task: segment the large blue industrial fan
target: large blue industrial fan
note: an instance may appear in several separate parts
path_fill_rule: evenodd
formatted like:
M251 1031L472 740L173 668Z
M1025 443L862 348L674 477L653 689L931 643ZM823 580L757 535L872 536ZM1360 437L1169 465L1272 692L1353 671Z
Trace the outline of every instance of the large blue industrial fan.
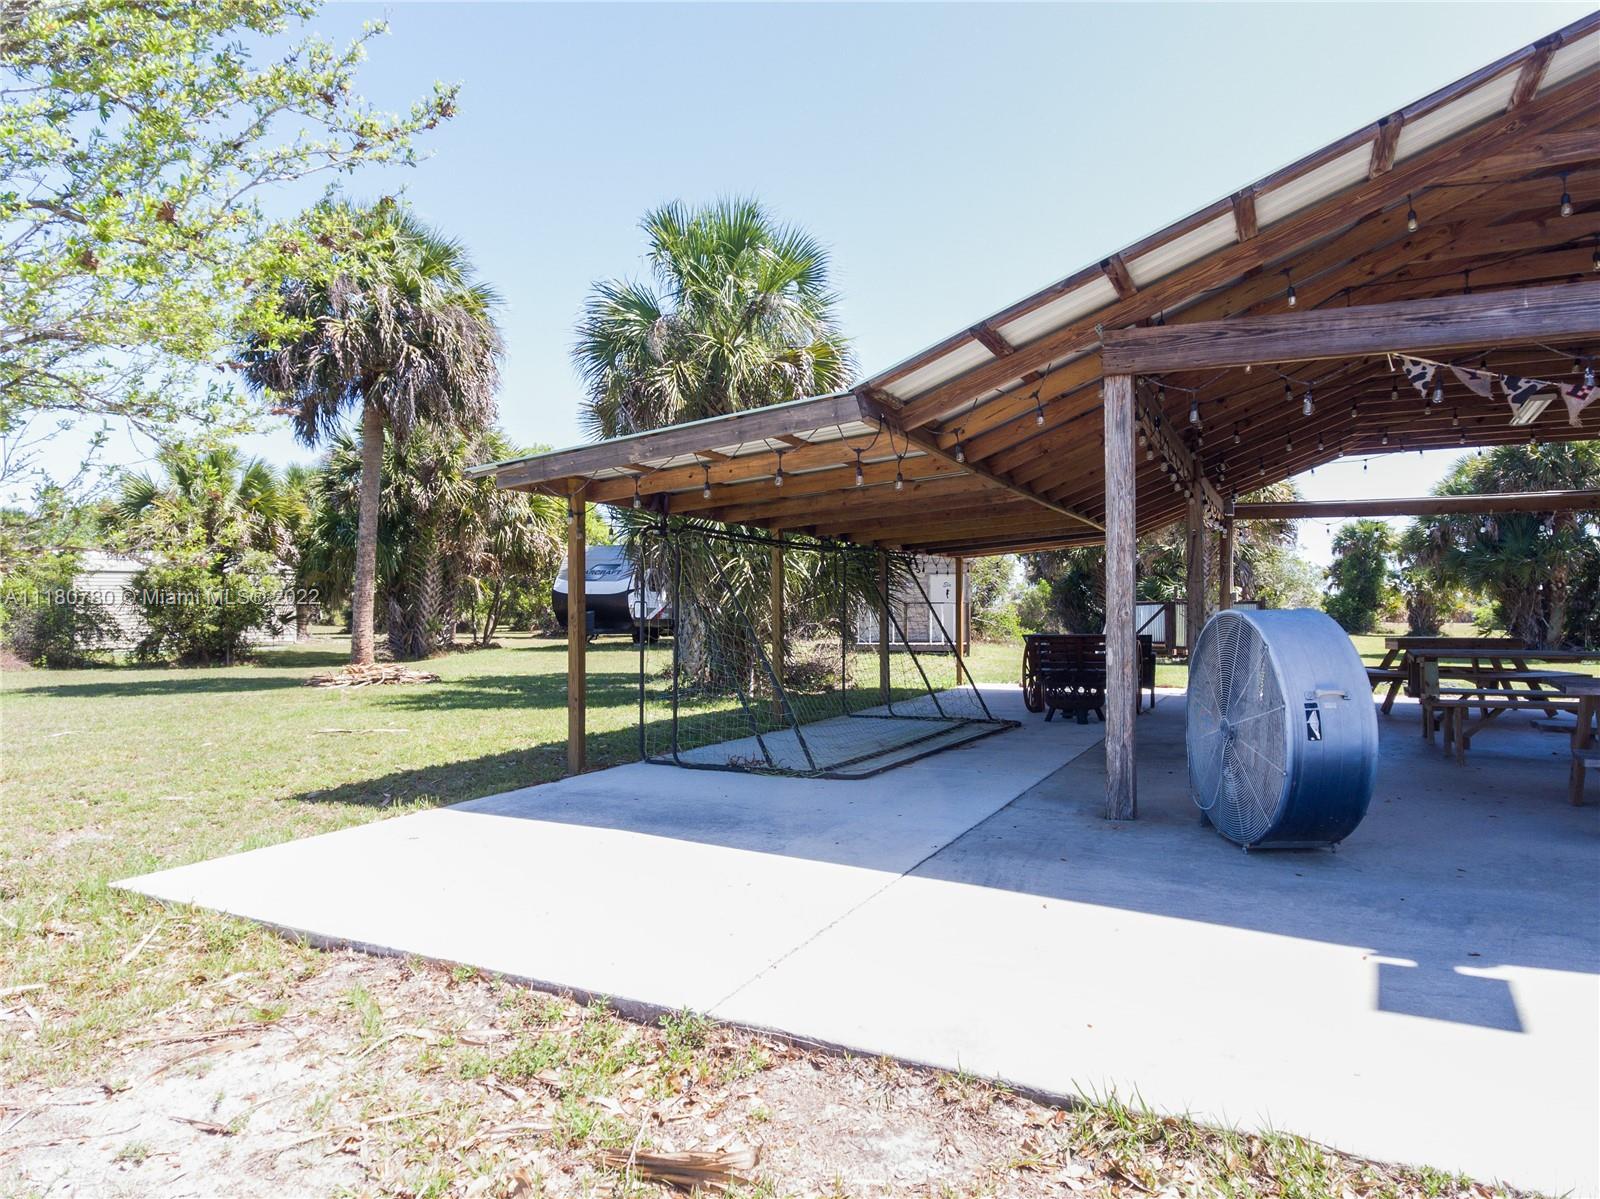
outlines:
M1190 654L1187 708L1187 750L1190 794L1212 825L1227 838L1247 848L1311 848L1337 844L1355 829L1366 813L1375 783L1378 743L1377 721L1365 668L1347 634L1326 614L1312 609L1262 610L1228 609L1208 620Z

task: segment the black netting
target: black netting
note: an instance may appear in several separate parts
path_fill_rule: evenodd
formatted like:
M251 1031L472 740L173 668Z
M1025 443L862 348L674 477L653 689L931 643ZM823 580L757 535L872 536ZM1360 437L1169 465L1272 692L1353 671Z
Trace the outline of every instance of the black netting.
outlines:
M670 644L640 649L640 741L645 759L692 767L834 777L861 777L1012 725L992 716L970 678L961 678L953 640L953 602L930 601L914 559L841 544L748 535L696 522L674 521L635 532L631 549L667 594L673 627ZM774 620L782 620L784 651L781 663L775 660ZM775 612L772 583L781 570L782 586Z

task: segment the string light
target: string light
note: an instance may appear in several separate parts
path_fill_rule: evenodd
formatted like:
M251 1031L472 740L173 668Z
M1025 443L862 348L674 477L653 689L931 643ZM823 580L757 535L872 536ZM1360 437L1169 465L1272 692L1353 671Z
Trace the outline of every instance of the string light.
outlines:
M1325 449L1324 440L1321 434L1319 434L1316 443L1316 447L1319 452L1323 451Z
M1293 393L1291 383L1286 381L1284 385L1284 397L1285 403L1293 403Z
M856 460L855 465L855 486L859 488L864 485L864 477L861 460L861 450L856 448L855 453Z
M958 430L954 454L954 458L957 463L964 463L966 459L964 449L960 437L960 433Z
M1189 411L1189 423L1192 425L1199 425L1201 419L1197 397L1192 396Z
M1264 477L1265 473L1264 459L1258 459L1258 477Z
M1286 298L1287 308L1294 309L1297 305L1297 297L1296 290L1292 281L1292 276L1289 270L1284 271L1285 276L1289 281L1287 287Z
M1585 387L1594 388L1596 381L1596 377L1594 368L1592 364L1586 363L1583 373L1583 379Z
M1240 440L1239 433L1239 421L1233 421L1233 444L1238 445Z
M1314 400L1312 390L1308 387L1303 397L1302 406L1302 410L1303 416L1308 417L1312 416L1314 408Z
M903 490L904 486L904 482L902 470L903 460L903 455L897 458L897 469L894 484L894 489L898 492Z
M778 450L776 472L774 478L774 484L775 488L780 488L783 486L784 476L782 464L783 458L783 452Z
M1040 393L1037 388L1032 396L1035 403L1036 412L1035 415L1035 422L1037 426L1043 426L1045 423L1045 416L1040 399Z
M1416 232L1419 227L1419 219L1412 202L1412 196L1408 193L1407 199L1408 203L1408 210L1406 216L1407 228L1409 232Z
M703 463L703 485L701 494L703 499L711 499L711 486L709 480L709 466Z
M1567 186L1568 172L1561 172L1563 190L1560 200L1560 216L1569 217L1573 215L1574 208L1571 196Z
M1431 392L1429 399L1430 404L1436 406L1443 403L1444 394L1442 385L1436 385Z
M1389 401L1392 405L1398 403L1399 397L1398 389L1397 385L1392 385L1389 397Z
M636 476L634 480L634 485L632 501L632 507L637 510L640 506L640 499L639 482Z
M1389 435L1387 430L1383 430L1381 438L1381 444L1385 446L1389 445Z

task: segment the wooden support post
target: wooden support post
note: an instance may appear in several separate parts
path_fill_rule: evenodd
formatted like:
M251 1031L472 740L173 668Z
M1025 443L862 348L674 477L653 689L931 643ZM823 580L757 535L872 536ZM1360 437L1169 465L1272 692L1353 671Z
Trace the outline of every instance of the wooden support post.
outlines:
M879 551L878 588L880 606L878 646L880 691L884 704L890 703L890 607L888 557L887 552Z
M951 633L955 656L955 681L959 687L967 678L964 662L966 650L968 607L966 589L967 581L965 559L957 555L954 559L955 570L954 593L954 628Z
M1236 542L1236 530L1235 521L1231 518L1225 518L1223 524L1219 571L1219 608L1224 610L1232 607L1233 601Z
M1204 501L1198 485L1187 506L1186 539L1186 650L1194 648L1207 615L1208 569L1209 548Z
M775 721L785 723L782 689L784 684L784 662L786 647L786 632L784 614L785 569L781 533L778 545L772 546L770 572L771 668L777 688L773 700L773 716Z
M1138 686L1135 593L1136 529L1134 418L1134 381L1131 375L1107 375L1103 383L1106 520L1106 668L1105 749L1107 772L1107 819L1132 820L1136 814L1135 723Z
M567 765L569 774L581 773L586 767L586 656L587 634L586 605L586 504L579 496L569 496L567 552L567 639L568 643L567 712L568 718Z

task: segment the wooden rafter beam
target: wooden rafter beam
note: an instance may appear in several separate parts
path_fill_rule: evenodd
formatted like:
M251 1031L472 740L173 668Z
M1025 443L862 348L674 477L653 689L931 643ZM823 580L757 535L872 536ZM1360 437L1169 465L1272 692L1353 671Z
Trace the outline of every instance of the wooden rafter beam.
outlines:
M1519 73L1508 104L1508 110L1514 110L1526 104L1534 98L1542 82L1552 56L1561 43L1560 35L1553 35L1536 42L1534 51L1526 61Z
M953 451L943 448L936 437L921 430L906 430L901 433L909 443L929 455L963 467L973 474L999 486L1005 490L1034 504L1097 529L1102 528L1100 522L1082 512L1058 503L1039 493L1019 485L973 461L958 463Z
M967 330L971 336L997 357L1005 357L1014 353L1016 348L1008 342L993 328L986 322L980 322Z
M1379 120L1377 135L1374 140L1372 154L1368 174L1369 180L1387 172L1393 167L1399 138L1405 119L1401 111Z
M1418 353L1474 348L1508 343L1569 338L1600 338L1600 284L1585 281L1516 290L1495 291L1310 312L1295 312L1157 327L1110 330L1104 336L1101 354L1105 372L1137 374L1289 362L1390 353Z
M1233 505L1232 516L1240 520L1277 520L1328 517L1466 515L1511 512L1554 512L1600 510L1600 490L1577 490L1503 493L1495 495L1461 495L1316 501L1241 503Z
M1233 194L1230 199L1235 222L1237 239L1241 242L1246 242L1257 236L1259 229L1256 207L1256 198L1254 189L1245 189Z
M1121 255L1114 254L1100 262L1100 269L1111 283L1119 298L1125 300L1135 295L1138 290Z

